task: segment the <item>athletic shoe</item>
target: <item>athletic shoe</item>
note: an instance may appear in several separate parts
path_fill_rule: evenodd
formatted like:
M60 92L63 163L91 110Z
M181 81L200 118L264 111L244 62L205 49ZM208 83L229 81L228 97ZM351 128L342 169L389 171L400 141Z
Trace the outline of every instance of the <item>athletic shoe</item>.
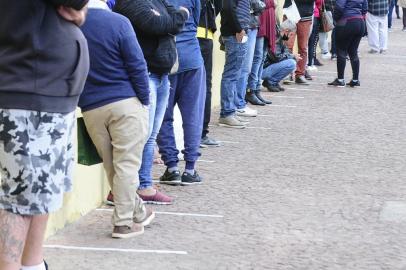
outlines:
M360 86L360 81L359 80L357 81L351 80L350 82L345 85L352 87Z
M213 139L207 136L206 136L202 138L201 139L200 146L201 148L205 148L210 146L219 147L220 145L220 143Z
M323 66L323 65L316 57L314 60L314 65L317 66Z
M170 205L173 203L173 199L172 198L157 190L155 194L153 195L145 195L139 194L139 196L143 201L145 204L164 205Z
M307 70L306 69L305 74L304 76L306 80L313 80L313 78Z
M257 111L253 109L249 108L251 107L246 106L245 108L240 109L236 109L236 115L246 117L256 117L257 115Z
M314 65L310 65L312 66L308 66L307 65L306 70L311 71L316 71L319 69Z
M297 78L296 76L295 82L296 84L305 85L309 85L309 84L304 76L298 76Z
M152 221L155 217L155 213L150 209L146 208L146 215L144 219L140 220L139 221L135 219L133 220L135 224L142 225L144 227L145 227L151 224Z
M115 238L125 239L133 237L140 235L144 233L144 227L140 224L133 223L131 227L129 226L115 226L113 230L112 237Z
M195 171L193 175L186 172L185 171L182 175L182 185L188 186L189 185L193 185L200 184L202 183L202 179L198 174L196 170Z
M371 49L367 52L370 54L375 54L379 53L379 51L372 49Z
M332 82L328 83L329 86L344 87L345 87L345 83L344 81L340 82L337 78Z
M180 185L181 183L181 178L180 171L177 170L172 172L169 172L167 167L164 173L160 178L160 183L170 185Z
M238 120L235 115L229 115L231 116L224 117L220 117L219 120L218 125L220 126L232 128L242 129L246 127L243 123Z
M332 62L333 61L337 60L337 54L332 54L331 57Z
M322 59L327 60L331 58L332 57L331 53L327 52L328 53L323 53L321 56Z
M250 123L250 119L249 121L247 118L235 116L236 119L243 124L246 125Z

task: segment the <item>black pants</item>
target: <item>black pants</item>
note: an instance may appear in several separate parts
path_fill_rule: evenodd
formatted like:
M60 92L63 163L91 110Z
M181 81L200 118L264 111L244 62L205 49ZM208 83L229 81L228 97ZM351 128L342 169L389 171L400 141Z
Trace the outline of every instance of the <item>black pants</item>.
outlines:
M406 28L406 8L401 7L403 8L402 9L403 15L402 13L403 21L403 27Z
M212 73L213 59L212 61L213 55L213 40L210 39L198 38L200 46L202 56L204 61L204 65L206 70L206 89L207 87L204 115L202 135L202 138L206 136L209 132L209 126L211 114L211 106L212 90L211 92L212 86Z
M344 74L346 63L346 59L347 55L349 56L351 63L353 74L353 80L358 80L359 76L360 62L358 56L358 49L361 39L365 32L366 27L364 19L355 19L347 21L345 25L336 25L336 38L337 60L337 65L338 79L344 79Z
M314 18L313 23L313 28L311 34L309 38L308 45L308 66L312 66L316 57L316 52L317 46L319 39L319 32L320 22L320 18Z

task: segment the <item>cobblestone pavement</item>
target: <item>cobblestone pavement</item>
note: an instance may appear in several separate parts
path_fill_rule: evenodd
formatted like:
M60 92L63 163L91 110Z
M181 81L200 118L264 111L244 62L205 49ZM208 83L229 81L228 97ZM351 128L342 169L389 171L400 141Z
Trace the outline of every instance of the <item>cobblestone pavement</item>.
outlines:
M328 88L325 84L335 78L335 63L330 61L316 73L316 80L308 87L290 86L286 93L263 93L273 100L275 105L258 108L260 113L244 131L217 127L214 122L210 135L224 142L222 147L203 150L202 161L198 165L198 171L205 177L204 185L191 187L162 187L160 188L177 199L175 205L154 207L156 211L202 214L211 216L177 216L160 213L151 227L140 237L127 240L111 240L110 211L94 211L49 239L46 244L80 247L111 248L111 251L46 248L46 257L52 269L115 269L119 270L148 269L307 269L368 270L389 269L406 269L406 85L406 33L400 31L400 23L395 18L396 24L390 38L390 46L386 55L367 55L367 41L363 39L360 51L362 55L361 88ZM178 254L150 253L139 253L143 250L178 251ZM158 177L164 167L158 166L155 173ZM213 122L217 121L217 111L213 117ZM348 64L347 75L351 71Z

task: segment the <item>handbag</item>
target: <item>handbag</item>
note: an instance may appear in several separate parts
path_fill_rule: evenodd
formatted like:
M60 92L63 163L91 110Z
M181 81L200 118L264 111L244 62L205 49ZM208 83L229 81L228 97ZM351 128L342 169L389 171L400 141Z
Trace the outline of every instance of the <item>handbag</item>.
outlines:
M81 117L77 119L77 128L78 150L78 162L79 164L89 166L97 164L102 163L102 160L99 155L96 148L91 139L87 131L84 121L83 117Z
M322 8L320 16L321 22L320 28L321 32L328 32L334 29L334 22L332 13L331 11L327 11L325 6L325 2L323 0L322 4Z

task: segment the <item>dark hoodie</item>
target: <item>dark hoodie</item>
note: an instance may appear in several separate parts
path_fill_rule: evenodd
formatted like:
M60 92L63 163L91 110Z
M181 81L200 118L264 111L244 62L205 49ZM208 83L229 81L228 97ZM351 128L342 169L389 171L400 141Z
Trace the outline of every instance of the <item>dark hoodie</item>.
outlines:
M0 109L21 109L47 112L68 113L75 110L87 76L89 65L87 42L79 28L74 24L63 19L56 11L56 7L61 5L79 10L87 4L88 0L20 0L16 1L0 0Z

